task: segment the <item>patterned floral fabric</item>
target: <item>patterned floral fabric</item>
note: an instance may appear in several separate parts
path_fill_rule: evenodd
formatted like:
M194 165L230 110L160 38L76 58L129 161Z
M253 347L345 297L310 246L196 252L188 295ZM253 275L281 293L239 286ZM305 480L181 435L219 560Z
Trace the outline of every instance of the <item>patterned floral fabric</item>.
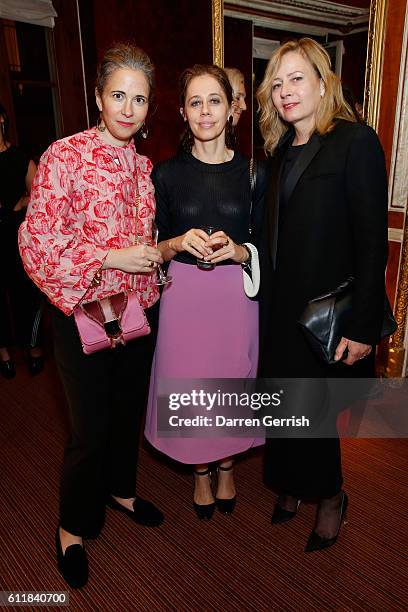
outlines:
M151 224L155 214L154 188L150 178L152 165L149 159L136 153L133 143L123 147L104 144L94 128L54 142L41 158L33 184L27 216L19 231L19 248L26 272L54 305L69 316L81 300L89 301L134 288L137 292L141 305L146 308L152 305L159 297L155 273L133 275L117 270L103 270L100 285L92 283L110 248L128 247L135 243L136 236L151 236ZM136 167L138 188L141 198L137 221L136 184L135 177Z

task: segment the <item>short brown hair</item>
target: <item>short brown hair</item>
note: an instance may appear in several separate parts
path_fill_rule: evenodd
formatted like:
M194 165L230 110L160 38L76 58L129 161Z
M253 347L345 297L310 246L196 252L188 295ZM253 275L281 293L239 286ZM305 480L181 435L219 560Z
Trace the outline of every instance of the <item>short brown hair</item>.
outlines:
M229 105L231 105L233 100L233 95L232 88L227 75L223 69L215 65L196 64L185 70L181 75L179 81L180 105L183 109L185 107L187 91L189 85L194 78L206 75L212 76L218 82L225 94ZM188 123L181 138L181 146L185 151L190 152L194 142L194 138ZM236 143L235 133L231 123L227 121L225 132L225 143L228 148L234 148Z
M97 70L96 89L101 96L109 76L117 69L122 68L128 68L142 71L146 77L149 85L149 100L153 97L155 86L155 80L154 67L148 55L140 48L135 45L131 42L120 42L115 44L106 50L100 63Z
M287 42L274 51L269 61L264 78L257 92L257 97L260 113L259 127L265 142L264 147L267 152L272 153L280 138L288 130L288 124L281 119L272 101L272 84L283 57L286 53L293 51L301 53L303 57L310 62L319 78L324 82L325 94L321 99L316 114L316 131L320 134L324 134L332 130L335 124L335 119L344 119L355 123L355 118L351 109L344 99L340 79L330 68L330 58L327 52L319 43L309 38L303 38L299 40L292 40Z

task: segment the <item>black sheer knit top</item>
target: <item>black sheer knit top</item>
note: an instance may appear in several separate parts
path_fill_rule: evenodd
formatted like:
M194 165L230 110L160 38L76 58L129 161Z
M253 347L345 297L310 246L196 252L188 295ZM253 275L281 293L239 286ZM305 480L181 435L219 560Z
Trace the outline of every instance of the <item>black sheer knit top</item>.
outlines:
M156 221L159 231L159 241L166 240L183 234L190 229L211 226L224 231L237 244L249 242L257 245L263 214L263 198L265 187L265 164L257 161L257 177L251 212L251 195L249 171L249 160L236 151L231 161L218 164L208 164L196 159L191 153L181 152L178 155L158 165L152 172L152 178L155 189L157 210ZM173 257L175 261L196 265L196 258L187 252L182 252ZM233 264L230 259L218 265Z

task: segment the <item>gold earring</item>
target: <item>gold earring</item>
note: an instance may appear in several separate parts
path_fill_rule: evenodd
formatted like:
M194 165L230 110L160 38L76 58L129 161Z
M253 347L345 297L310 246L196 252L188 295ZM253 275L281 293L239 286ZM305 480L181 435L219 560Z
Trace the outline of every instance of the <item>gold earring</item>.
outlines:
M97 120L96 127L98 131L103 132L106 130L106 126L101 122L103 122L102 115L100 112L99 118Z
M145 126L145 122L143 122L143 123L140 130L141 135L143 139L147 139L149 131L146 125Z

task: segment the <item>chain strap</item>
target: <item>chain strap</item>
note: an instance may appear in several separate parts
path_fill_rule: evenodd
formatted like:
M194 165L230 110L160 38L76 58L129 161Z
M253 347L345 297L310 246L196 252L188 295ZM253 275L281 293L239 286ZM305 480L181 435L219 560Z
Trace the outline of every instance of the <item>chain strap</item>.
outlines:
M249 235L251 238L252 230L252 215L253 201L255 193L257 173L257 169L256 162L252 157L249 162L250 184L250 188L251 194L250 201L249 224Z

